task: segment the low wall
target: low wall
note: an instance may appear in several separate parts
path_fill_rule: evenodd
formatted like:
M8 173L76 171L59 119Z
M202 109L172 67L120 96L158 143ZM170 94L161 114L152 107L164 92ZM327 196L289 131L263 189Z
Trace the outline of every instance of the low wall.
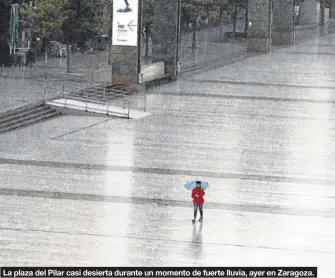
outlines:
M159 62L149 65L143 66L141 70L141 83L146 83L154 80L163 78L165 75L165 66L164 62Z

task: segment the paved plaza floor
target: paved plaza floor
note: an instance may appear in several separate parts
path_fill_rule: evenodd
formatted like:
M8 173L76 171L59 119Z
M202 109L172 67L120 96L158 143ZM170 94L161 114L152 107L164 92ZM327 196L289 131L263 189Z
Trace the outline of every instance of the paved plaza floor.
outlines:
M29 265L70 266L319 266L319 277L328 278L335 277L335 176L334 172L335 150L335 35L326 37L252 58L214 70L183 78L177 82L148 91L148 109L151 115L138 120L110 119L91 117L65 116L0 136L0 265L7 266ZM197 178L206 179L211 187L207 190L203 224L192 225L192 207L190 195L183 187L185 181Z

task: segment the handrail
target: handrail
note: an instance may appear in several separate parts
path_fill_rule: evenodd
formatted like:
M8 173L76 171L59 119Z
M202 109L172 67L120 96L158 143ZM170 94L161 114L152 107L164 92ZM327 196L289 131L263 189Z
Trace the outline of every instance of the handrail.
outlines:
M137 95L141 97L142 100L143 98L143 109L145 113L147 109L147 102L146 95L142 94L138 94L134 95L129 95L125 97L129 100L129 98L136 97Z
M85 86L83 86L80 84L78 84L70 82L66 83L64 81L62 86L64 91L65 88L70 88L74 89L78 91L86 89L85 88Z
M138 96L142 98L144 101L144 112L146 112L146 97L148 97L144 94L137 93L135 94L128 93L128 92L115 89L109 88L111 89L107 89L110 90L112 92L120 93L121 96L121 93L124 97L125 99L126 97L129 102L130 100L128 99L133 98L138 97Z
M109 94L122 95L124 99L127 99L130 103L130 98L141 97L141 100L142 98L144 103L143 105L143 109L145 113L146 111L146 100L147 96L144 94L137 93L132 95L132 94L125 91L118 90L110 88L105 92L109 92Z
M116 92L125 93L129 96L132 97L140 96L145 97L147 96L144 94L137 93L133 94L131 94L131 92L124 91L115 89L110 88L112 89L109 89Z
M127 100L119 100L120 103L122 101L124 104L124 106L126 102L127 105L127 118L130 119L130 102ZM106 112L108 116L110 114L108 114L109 112L109 103L111 102L107 101L106 100L107 107ZM126 109L125 105L124 108L125 109Z
M65 85L65 83L63 87L66 88L72 88L78 90L82 90L86 88L84 87L77 87L73 85L67 85L69 84Z
M63 92L67 92L70 97L72 93L77 93L74 91L70 90L63 88L65 89L62 89ZM116 93L110 92L109 92L108 95L120 96L121 95ZM105 100L112 100L114 99L109 99L108 96L105 96ZM55 89L56 88L48 87L49 88ZM76 96L74 97L78 97L80 96Z
M105 104L107 101L108 103L115 102L113 103L117 102L121 102L125 101L126 102L130 102L127 100L122 100L124 99L120 100L122 99L116 100L114 99L113 101L109 100L99 100L97 99L92 102L96 103L100 103ZM71 94L69 98L69 95L67 95L67 99L72 99L72 98L76 100L81 100L86 101L86 96L71 96Z
M107 88L102 84L94 84L94 86L86 87L79 83L71 82L67 82L65 86L64 82L63 81L63 86L66 87L82 89L87 89L94 92L111 92L118 93L121 95L128 95L129 98L132 98L137 96L141 96L142 98L146 98L146 95L137 93L134 95L129 95L129 93L125 91L115 89L111 88Z
M78 100L85 102L86 112L88 108L89 99L88 98L88 93L87 91L85 96L75 95L76 91L68 90L64 85L60 93L58 88L52 87L45 87L44 91L45 97L45 102L49 100L53 100L56 98L63 97L64 99L64 103L66 109L67 107L67 100L71 99ZM110 105L108 105L112 102L122 102L124 105L124 109L128 108L127 109L127 118L130 118L130 101L124 97L121 99L116 99L112 97L110 97L110 95L119 96L123 96L123 93L122 95L118 93L112 92L108 92L109 96L107 96L101 100L97 99L94 100L94 103L100 103L104 105L106 105L106 114L109 115L109 109ZM47 95L47 91L51 91L59 94L55 94L52 98L48 98ZM127 107L125 107L126 105L127 103Z
M83 84L69 81L67 81L66 84L74 85L78 85L80 87L85 87ZM65 83L64 81L63 83Z
M146 95L142 94L130 95L132 96L126 95L127 92L110 88L108 89L100 87L98 88L104 90L107 95L101 100L94 100L95 103L101 103L106 106L106 113L109 113L109 103L123 102L125 109L127 108L127 117L130 118L130 98L132 97L141 96L145 100L144 107L144 111L146 111ZM88 101L88 95L86 91L86 97L81 97L73 94L78 93L78 91L68 90L67 87L74 88L70 86L66 86L63 82L63 88L59 88L48 86L44 87L44 101L41 100L40 103L46 103L47 101L51 101L63 97L65 100L65 106L66 108L66 103L68 99L74 98L85 101L87 107ZM27 104L20 105L15 108L18 109L32 105L31 102ZM1 114L5 113L10 112L13 108L1 112ZM52 91L53 95L49 97L47 93ZM76 83L68 82L67 85L72 84L76 85ZM123 97L120 99L116 98L112 96ZM82 89L85 89L85 86L81 86Z
M44 100L46 101L50 99L51 101L51 98L47 98L47 91L50 90L53 92L59 93L57 94L60 96L61 96L61 92L60 94L59 91L57 88L51 87L46 86L44 89ZM51 97L53 98L56 96Z

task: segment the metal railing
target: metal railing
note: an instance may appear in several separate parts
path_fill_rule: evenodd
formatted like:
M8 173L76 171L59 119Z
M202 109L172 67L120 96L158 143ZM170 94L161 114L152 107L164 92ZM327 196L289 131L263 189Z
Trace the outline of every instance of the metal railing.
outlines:
M44 99L45 103L47 101L55 100L53 99L58 98L62 96L60 92L59 93L59 89L52 87L48 87L48 86L44 88ZM51 93L52 93L52 97L48 96L48 92Z
M145 113L147 109L146 102L146 95L144 94L134 93L136 94L131 94L127 92L119 90L113 89L111 89L111 91L116 93L123 94L123 96L124 98L129 100L130 102L131 100L131 99L139 97L139 98L143 99L143 109Z
M128 100L130 104L134 98L141 98L143 101L143 109L145 113L147 110L146 94L140 94L138 93L132 94L128 92L115 89L111 88L107 88L102 85L110 85L108 84L93 84L93 86L87 87L85 88L93 95L101 93L102 93L104 98L108 98L108 95L112 95L114 97L120 97L127 100Z
M138 94L129 96L127 92L116 90L109 88L105 88L100 85L86 87L81 84L73 83L63 83L61 91L59 89L52 87L45 87L44 92L44 97L46 102L62 98L64 99L64 107L67 108L68 100L76 100L80 101L85 102L85 110L88 111L88 107L90 103L101 104L106 107L106 115L115 114L119 114L118 112L112 111L110 109L111 104L119 103L123 104L123 109L127 109L126 116L130 119L130 108L131 98L138 96L144 100L143 110L146 111L146 96L142 94ZM48 93L52 93L51 97L48 96ZM101 99L97 98L101 95Z
M87 87L83 85L78 83L70 82L64 82L63 81L62 86L63 91L65 88L69 88L75 90L81 90L86 88Z

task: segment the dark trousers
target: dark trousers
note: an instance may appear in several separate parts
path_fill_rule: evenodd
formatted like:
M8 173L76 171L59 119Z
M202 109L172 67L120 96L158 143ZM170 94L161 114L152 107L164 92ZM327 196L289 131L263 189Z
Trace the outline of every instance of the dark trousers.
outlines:
M194 202L193 201L194 213L194 218L195 220L197 216L197 212L199 208L201 218L203 218L203 204L201 203L202 204Z
M28 50L27 59L27 65L30 65L32 68L32 66L35 62L35 54L33 52L29 51Z

